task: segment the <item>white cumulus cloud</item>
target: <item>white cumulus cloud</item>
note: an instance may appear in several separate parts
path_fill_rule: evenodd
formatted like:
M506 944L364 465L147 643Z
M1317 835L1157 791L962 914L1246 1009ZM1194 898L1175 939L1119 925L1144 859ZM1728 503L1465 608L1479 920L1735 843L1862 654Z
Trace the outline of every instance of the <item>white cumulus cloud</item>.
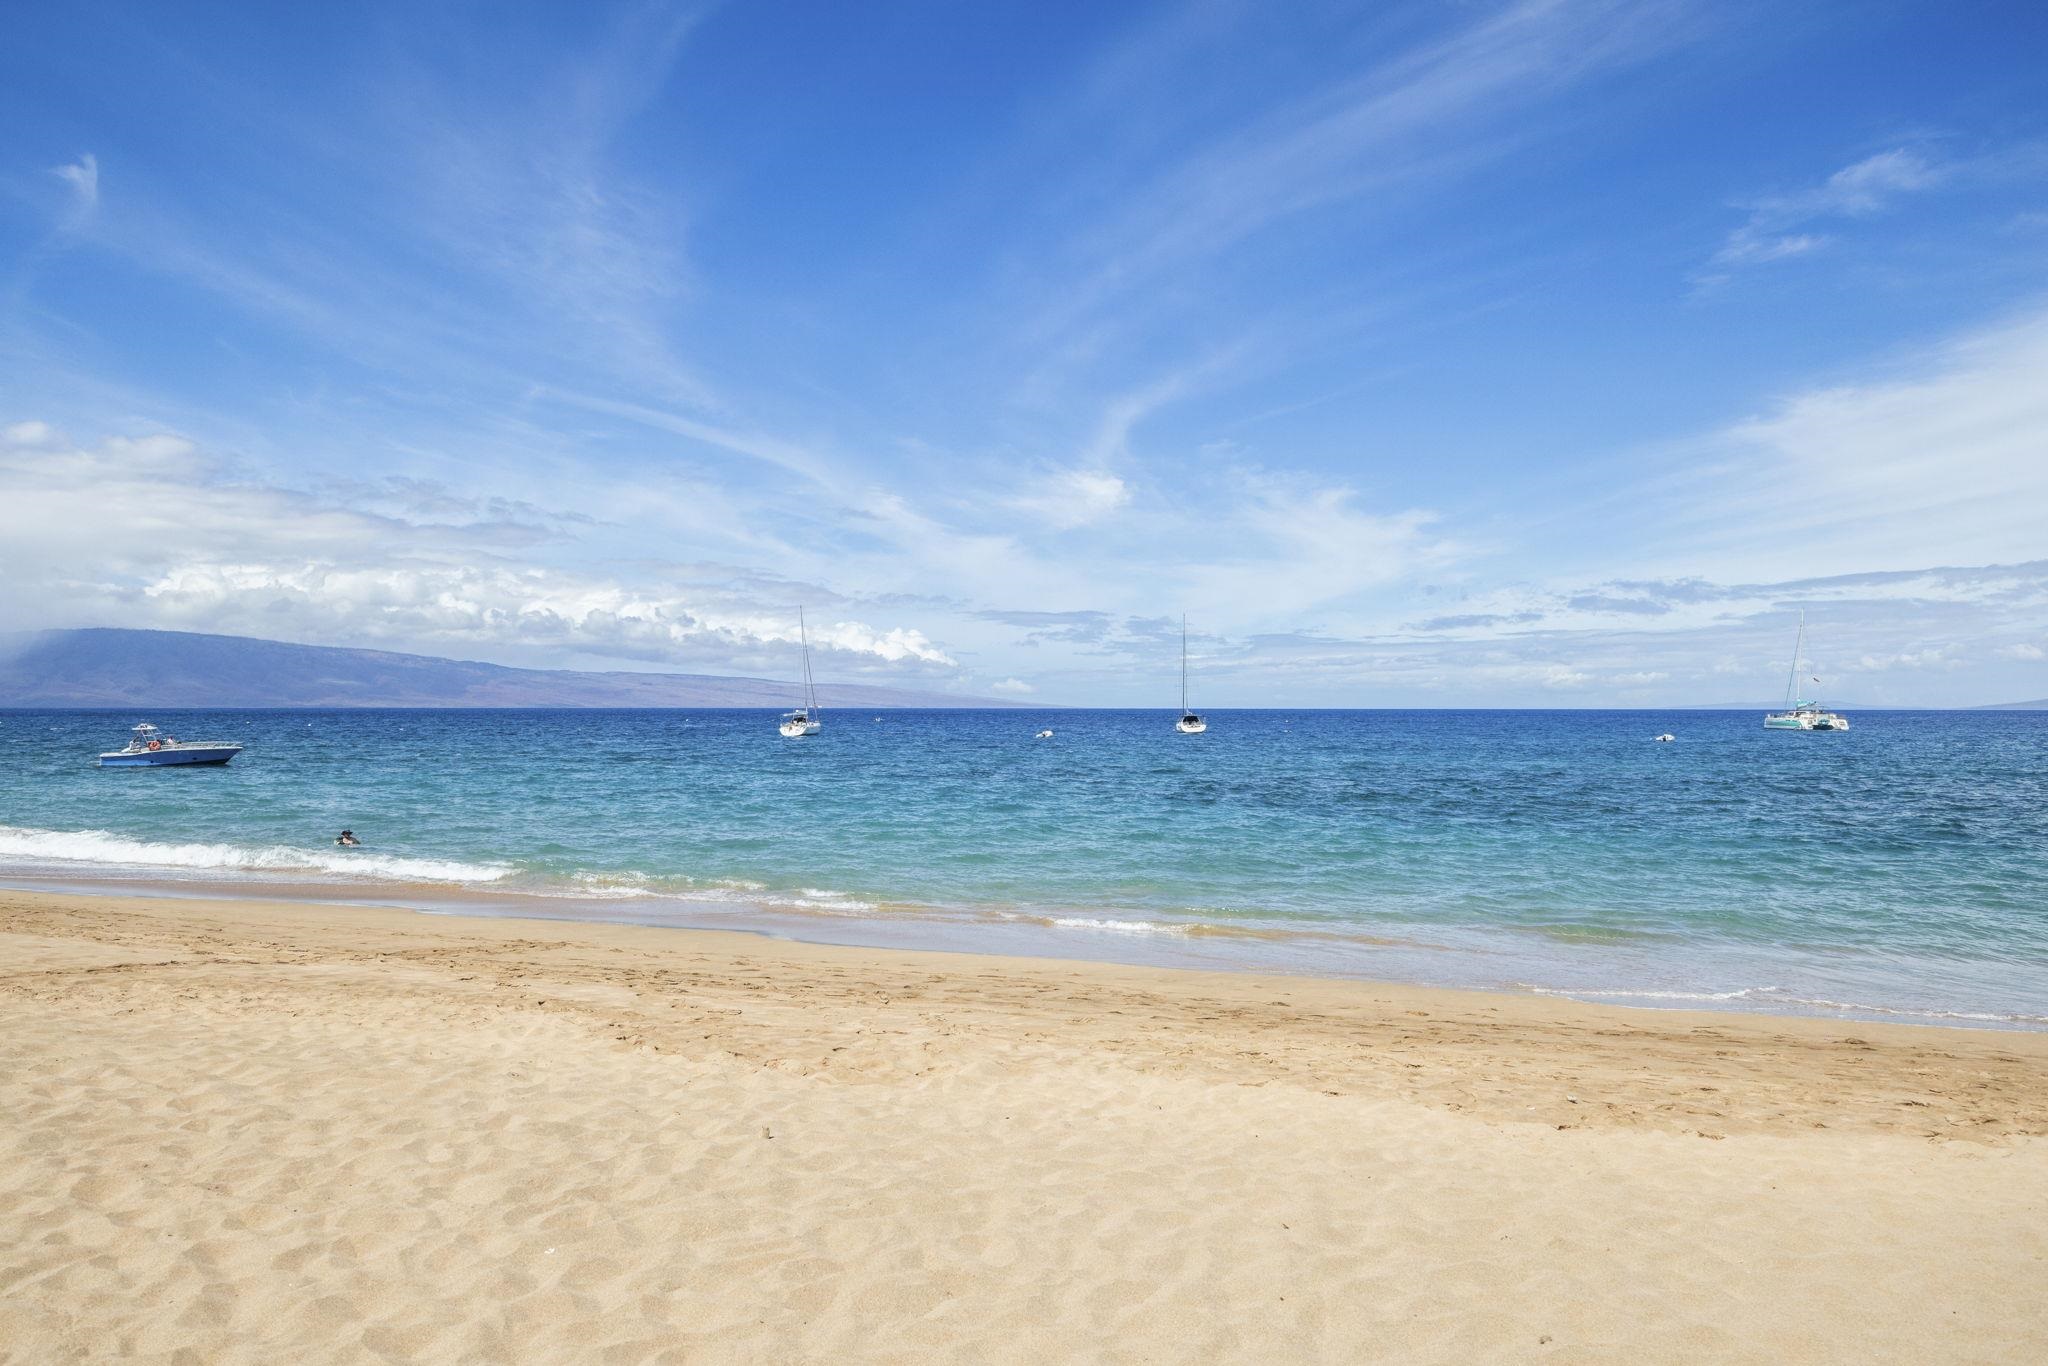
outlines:
M114 437L88 449L39 422L21 422L0 431L0 578L11 590L0 601L0 629L113 624L208 630L327 643L490 655L521 651L746 670L791 668L800 636L796 610L728 582L695 583L676 566L640 564L630 577L544 559L540 552L573 552L580 524L500 500L421 495L420 487L366 489L352 501L239 476L180 436ZM862 670L952 671L956 661L917 627L839 619L813 624L809 639L825 666Z

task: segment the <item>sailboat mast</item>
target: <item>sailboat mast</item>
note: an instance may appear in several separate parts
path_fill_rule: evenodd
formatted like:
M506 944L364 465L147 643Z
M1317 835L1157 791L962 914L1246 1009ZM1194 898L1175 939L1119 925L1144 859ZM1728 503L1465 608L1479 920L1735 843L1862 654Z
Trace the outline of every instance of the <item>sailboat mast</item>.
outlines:
M1804 627L1804 612L1802 608L1795 644L1795 652L1788 680L1786 707L1792 710L1797 704L1796 693L1803 649Z
M807 712L814 715L817 709L812 669L808 649L807 628L804 616L804 610L800 605L800 637L802 654L804 685L804 700Z
M1187 653L1186 620L1184 613L1182 625L1182 661L1181 676L1182 714L1186 716L1188 712L1187 689Z

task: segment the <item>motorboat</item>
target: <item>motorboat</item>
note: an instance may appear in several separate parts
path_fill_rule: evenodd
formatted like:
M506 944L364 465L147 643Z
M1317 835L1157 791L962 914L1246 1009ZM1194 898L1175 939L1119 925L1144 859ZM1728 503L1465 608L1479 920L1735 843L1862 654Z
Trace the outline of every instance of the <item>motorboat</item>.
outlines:
M241 744L221 741L183 741L162 732L152 724L145 722L134 727L132 740L123 749L100 754L97 763L102 767L225 765L244 749Z

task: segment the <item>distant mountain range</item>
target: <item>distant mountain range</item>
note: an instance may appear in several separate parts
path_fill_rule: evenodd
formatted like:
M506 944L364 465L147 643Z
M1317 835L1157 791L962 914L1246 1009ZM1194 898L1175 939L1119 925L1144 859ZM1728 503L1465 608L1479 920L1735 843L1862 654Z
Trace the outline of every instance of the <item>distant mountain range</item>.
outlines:
M796 705L799 686L793 682L730 676L609 671L536 670L394 652L304 645L253 638L168 631L95 628L0 635L0 707L54 708L484 707L699 707L784 708ZM821 706L855 708L1013 708L1045 705L947 693L830 683L819 688ZM1775 710L1779 703L1696 704L1671 710ZM1973 708L1977 710L2048 710L2048 698ZM1841 702L1844 712L1889 709Z
M166 631L97 628L47 631L0 638L0 707L54 708L491 707L792 707L800 698L796 682L709 675L526 669L392 652L303 645L252 638ZM1015 707L1023 704L997 699L858 685L823 685L818 688L820 706L870 709Z

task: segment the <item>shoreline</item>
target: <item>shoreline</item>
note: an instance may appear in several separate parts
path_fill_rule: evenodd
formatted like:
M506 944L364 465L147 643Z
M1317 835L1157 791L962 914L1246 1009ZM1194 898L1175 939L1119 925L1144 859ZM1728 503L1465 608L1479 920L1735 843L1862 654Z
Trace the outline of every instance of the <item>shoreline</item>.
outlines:
M732 933L819 946L1197 971L1461 991L1665 1012L1700 1011L1722 1016L1892 1024L2024 1034L2048 1034L2048 1015L1814 997L1772 986L1570 981L1571 974L1593 966L1592 953L1621 951L1620 943L1523 926L1442 930L1436 940L1326 927L1128 921L1053 910L994 912L855 901L822 910L744 889L705 889L684 899L660 894L611 897L380 881L181 879L142 869L132 878L16 870L0 873L0 890L64 896L324 905L393 909L417 915L628 927L680 933ZM1749 945L1739 951L1755 959L1762 950ZM1754 963L1748 976L1773 976ZM1346 957L1321 956L1332 947Z
M1321 979L804 944L740 933L475 917L317 903L0 894L0 1253L0 1337L28 1359L556 1360L1575 1359L2033 1362L2048 1344L2048 1035L1609 1007L1535 997Z
M1489 1031L1495 1038L1465 1038L1474 1059L1493 1055L1511 1075L1516 1031L1570 1039L1592 1056L1653 1040L1703 1075L1729 1041L1755 1049L1785 1050L1798 1060L1831 1046L1896 1051L1926 1071L1921 1056L1947 1061L1978 1056L1992 1069L1971 1084L1987 1090L1986 1074L2020 1082L2029 1107L2002 1119L1964 1093L1943 1093L1966 1118L1932 1127L1876 1109L1866 1116L1878 1129L1949 1140L1955 1127L1976 1138L1990 1116L1991 1135L2048 1139L2048 1032L1608 1004L1552 995L1353 978L797 940L747 928L650 926L608 921L436 912L372 902L20 892L0 887L0 932L94 939L112 925L114 933L184 952L218 934L282 934L295 944L322 946L342 961L433 956L436 944L546 946L551 950L642 954L654 959L684 959L716 973L738 964L806 973L844 969L876 980L935 983L957 978L1021 990L1099 993L1105 1009L1191 1001L1273 1016L1252 1021L1257 1030L1298 1023L1304 1010L1321 1023L1386 1032L1410 1042L1419 1040L1405 1019L1431 1019ZM1731 1116L1718 1102L1671 1112L1722 1121ZM1583 1123L1592 1110L1546 1112ZM602 969L580 963L580 974L601 978Z

